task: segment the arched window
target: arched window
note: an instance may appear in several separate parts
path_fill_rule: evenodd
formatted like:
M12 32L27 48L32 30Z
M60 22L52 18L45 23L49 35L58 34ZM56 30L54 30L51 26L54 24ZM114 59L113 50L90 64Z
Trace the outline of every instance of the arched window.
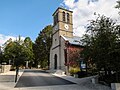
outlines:
M56 15L56 22L58 22L58 12Z
M65 23L65 12L63 10L63 20Z
M56 15L54 17L54 25L56 25L58 21L58 13L56 13Z
M69 24L70 21L70 17L68 12L67 14L67 21Z

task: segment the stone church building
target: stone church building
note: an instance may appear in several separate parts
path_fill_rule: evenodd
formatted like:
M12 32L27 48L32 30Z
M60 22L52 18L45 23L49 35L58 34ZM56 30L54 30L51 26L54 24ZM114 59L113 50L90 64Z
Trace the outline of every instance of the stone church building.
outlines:
M83 50L83 48L80 44L80 37L73 36L73 27L72 14L73 12L63 8L59 7L53 14L53 23L52 38L52 44L50 52L50 70L61 70L65 71L66 69L65 67L67 62L69 61L69 57L70 55L69 50L70 48L74 48L76 50L81 50L79 51Z

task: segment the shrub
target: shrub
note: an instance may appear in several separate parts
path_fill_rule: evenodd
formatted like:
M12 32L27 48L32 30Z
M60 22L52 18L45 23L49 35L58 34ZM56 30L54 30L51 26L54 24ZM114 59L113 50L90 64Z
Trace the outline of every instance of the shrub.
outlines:
M70 67L69 71L70 75L73 75L80 71L80 68L76 67L77 68Z

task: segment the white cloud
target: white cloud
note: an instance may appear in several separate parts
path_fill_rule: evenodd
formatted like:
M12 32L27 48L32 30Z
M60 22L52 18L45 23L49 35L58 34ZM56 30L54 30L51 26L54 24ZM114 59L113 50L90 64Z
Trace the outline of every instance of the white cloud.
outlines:
M84 34L85 30L85 28L84 28L87 24L89 20L96 18L97 16L94 15L95 11L97 14L104 15L113 19L119 19L120 16L118 15L118 11L115 7L116 3L116 0L76 0L78 1L74 0L64 0L62 4L63 6L64 4L66 8L68 8L73 11L73 21L74 35L81 36Z
M15 38L19 38L18 37L7 35L0 34L0 46L2 46L5 42L11 38L13 41L17 39ZM22 40L24 40L24 37L21 37Z
M75 6L74 1L76 0L64 0L63 2L65 5L71 7L69 8L73 8Z

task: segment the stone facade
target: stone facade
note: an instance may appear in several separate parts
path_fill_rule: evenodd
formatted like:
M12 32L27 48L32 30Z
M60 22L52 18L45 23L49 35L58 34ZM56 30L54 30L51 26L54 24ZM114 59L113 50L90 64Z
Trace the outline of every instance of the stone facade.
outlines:
M62 35L64 36L73 37L73 31L72 16L72 11L68 11L68 10L62 8L58 8L54 13L54 15L53 13L54 23L52 35L52 46L50 52L50 69L60 69L64 70L65 69L64 64L65 63L64 60L64 56L65 40L60 36ZM63 13L65 13L65 20L63 20ZM69 21L67 21L68 19L69 17Z
M1 71L1 73L5 73L9 71L10 71L11 67L11 65L1 65L0 73Z
M72 13L74 12L65 9L63 8L58 8L53 14L53 20L54 22L52 34L52 44L50 52L50 69L53 70L59 70L57 69L65 71L66 70L65 61L65 49L67 48L66 46L66 42L69 42L70 45L73 45L73 47L80 46L79 40L81 39L78 36L77 38L73 36L73 28ZM76 42L77 41L79 42Z

